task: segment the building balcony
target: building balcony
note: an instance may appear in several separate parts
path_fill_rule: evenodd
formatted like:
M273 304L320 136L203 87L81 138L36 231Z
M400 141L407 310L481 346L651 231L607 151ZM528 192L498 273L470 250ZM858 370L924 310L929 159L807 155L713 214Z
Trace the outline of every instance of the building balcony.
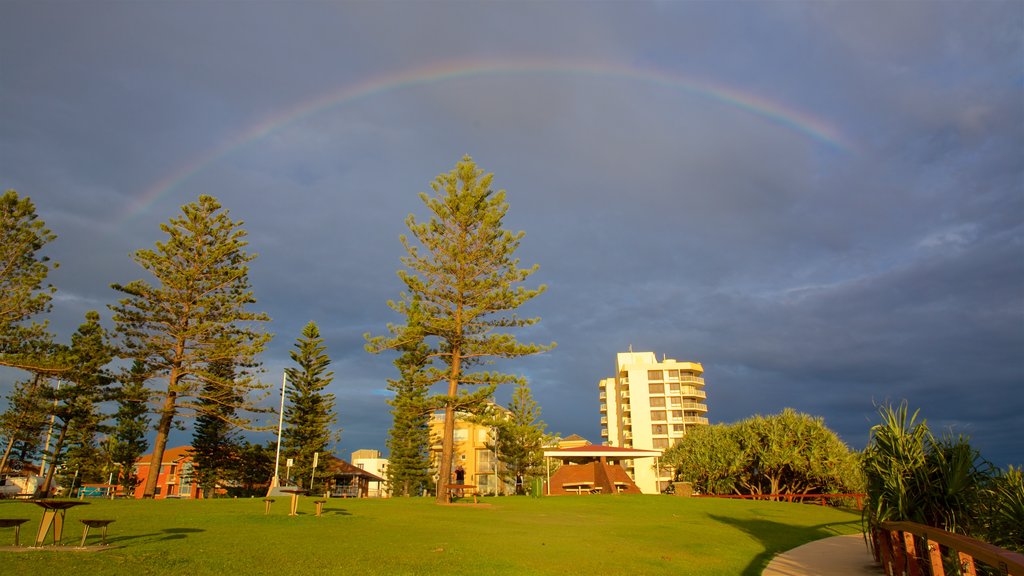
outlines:
M680 392L684 397L706 398L706 392L703 390L693 386L683 386L680 388Z
M602 416L600 420L600 423L603 425L607 424L608 420L607 416Z
M600 412L605 413L607 413L607 405L606 403L602 403L601 405L600 403Z
M605 391L601 391L599 394L599 399L603 401L604 400L606 400L607 396L607 395Z
M681 382L690 382L702 386L704 385L704 380L702 377L690 375L680 375L679 380Z
M707 412L708 408L706 404L691 402L682 402L682 408L687 410L691 410L701 412Z
M630 404L623 404L622 406L622 410L624 413L628 413L631 411L631 407Z
M628 426L631 425L631 418L627 417L623 417L625 418L622 418L622 423L624 426Z
M601 432L601 436L605 438L607 438L609 434L608 429L606 428L602 428Z

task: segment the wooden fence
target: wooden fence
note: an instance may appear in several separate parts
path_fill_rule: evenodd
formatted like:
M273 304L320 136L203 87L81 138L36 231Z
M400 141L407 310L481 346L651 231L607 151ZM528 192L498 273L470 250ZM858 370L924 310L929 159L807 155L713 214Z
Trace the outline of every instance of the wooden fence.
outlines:
M872 534L875 559L880 562L888 576L946 576L946 568L951 568L949 573L964 576L976 576L979 564L987 565L1003 576L1024 576L1024 555L1006 550L968 537L951 533L929 526L908 522L883 522Z

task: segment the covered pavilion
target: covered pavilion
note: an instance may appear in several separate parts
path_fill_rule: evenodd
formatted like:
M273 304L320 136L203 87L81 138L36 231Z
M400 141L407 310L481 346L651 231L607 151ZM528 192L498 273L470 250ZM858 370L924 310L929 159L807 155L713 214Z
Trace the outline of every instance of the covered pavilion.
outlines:
M552 448L544 450L548 473L545 493L549 495L580 494L607 494L628 493L641 494L640 490L629 476L621 464L622 460L630 460L661 457L662 451L608 446L586 445L567 448ZM563 462L553 476L550 471L550 458L558 458Z

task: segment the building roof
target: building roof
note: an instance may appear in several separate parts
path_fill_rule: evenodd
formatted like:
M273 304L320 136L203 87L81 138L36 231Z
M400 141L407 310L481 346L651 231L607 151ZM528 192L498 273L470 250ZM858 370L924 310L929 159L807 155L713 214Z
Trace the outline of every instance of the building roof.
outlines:
M569 448L553 448L544 450L544 456L549 457L574 458L599 458L601 457L630 459L652 457L658 457L662 455L662 450L644 449L638 449L610 446L587 445Z
M162 457L162 464L177 462L187 457L191 459L192 446L177 446L179 447L166 448ZM136 465L149 465L152 457L152 451L139 457L136 461Z
M343 460L333 457L327 457L328 463L325 465L323 475L340 476L359 476L365 478L370 481L385 482L385 479Z

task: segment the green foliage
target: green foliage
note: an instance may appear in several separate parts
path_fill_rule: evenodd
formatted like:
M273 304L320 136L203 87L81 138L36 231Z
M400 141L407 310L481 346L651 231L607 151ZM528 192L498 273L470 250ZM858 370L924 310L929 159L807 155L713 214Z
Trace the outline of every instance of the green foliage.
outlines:
M265 387L253 377L259 368L256 358L271 337L259 329L259 324L270 320L265 314L250 311L246 308L255 302L248 280L248 264L255 256L245 253L246 233L211 196L200 196L198 201L182 207L182 215L160 226L168 240L156 243L155 250L138 250L132 259L155 278L155 285L143 280L111 287L125 295L112 309L123 349L122 356L146 364L152 377L166 378L167 384L160 398L153 462L160 463L168 436L178 414L190 415L202 410L199 397L202 390L215 390L216 397L240 399L238 411L258 411L249 394ZM209 369L216 362L229 362L235 370L233 379L224 378ZM155 492L156 474L150 476L144 494L150 498ZM248 418L236 412L231 423L243 427L250 425Z
M33 317L49 310L51 297L55 290L53 286L44 284L51 269L56 269L58 265L38 253L50 242L56 238L38 217L33 203L29 197L21 198L14 190L9 190L0 197L0 365L39 370L59 371L58 365L47 358L39 356L36 341L48 339L44 324L24 324Z
M25 381L15 383L11 392L7 397L8 407L0 417L0 438L4 447L3 457L0 461L0 472L6 471L13 455L18 462L23 463L34 457L40 448L42 434L48 421L50 404L45 401L39 391L44 384L44 377L37 373L31 378Z
M708 426L697 426L689 429L683 438L664 453L661 459L661 465L675 467L677 477L681 480L690 482L696 492L704 494L729 494L738 491L739 478L744 465L744 460L741 448L733 432L733 426L725 424L717 424Z
M425 342L429 361L422 365L422 383L447 383L445 392L436 399L446 412L439 477L450 478L455 411L476 412L493 395L496 385L520 381L513 375L481 370L473 372L472 367L492 362L494 358L514 358L538 353L553 347L519 343L506 329L533 326L540 318L521 318L513 311L545 290L544 286L529 290L521 285L538 267L520 268L514 253L525 233L513 233L501 228L508 208L505 192L491 190L493 175L482 172L467 155L448 173L439 175L431 185L435 195L420 194L432 217L423 223L411 215L405 220L412 237L400 237L407 254L401 259L406 268L397 272L406 289L398 300L387 304L406 319L405 325L388 325L390 337L368 337L367 349L373 352L400 348L410 343ZM444 491L438 491L437 501L444 502Z
M1024 516L1024 490L1021 486L1020 471L1011 468L1004 475L982 458L964 436L935 438L924 420L918 421L918 411L911 414L905 401L896 407L887 405L880 408L881 423L872 427L870 442L864 453L863 464L867 482L867 502L864 512L864 523L872 529L883 521L910 521L973 537L995 544L1018 549L1024 547L1020 526Z
M236 484L235 488L229 490L229 494L236 496L253 496L265 493L267 484L274 474L274 465L276 453L276 445L272 443L264 445L243 441L238 446L233 468L230 470L229 479Z
M320 453L320 457L325 456L329 443L338 435L331 429L337 418L334 410L335 396L324 391L333 379L333 372L326 371L331 361L318 328L314 322L308 322L289 355L299 368L288 368L286 372L290 384L287 388L282 437L282 451L285 457L294 459L293 474L300 485L307 486L313 472L312 468L314 453Z
M151 393L144 384L148 378L147 370L144 364L136 360L129 371L122 374L122 384L117 396L118 409L115 415L114 429L107 445L110 459L118 470L117 481L127 495L133 494L138 484L138 479L134 469L135 464L148 448L147 434L150 424L148 401Z
M819 418L787 409L777 415L753 417L734 424L699 427L689 430L686 436L663 456L661 463L676 467L679 479L693 482L695 490L706 493L787 494L812 493L856 493L861 485L856 456Z
M524 383L520 383L513 393L508 409L507 417L499 417L491 420L496 432L496 441L492 448L503 466L499 468L499 477L506 482L514 482L518 474L523 477L523 486L527 486L533 477L541 476L545 473L543 449L545 442L545 425L540 419L540 409L533 399L528 386Z
M41 389L42 398L53 402L52 413L58 421L58 436L50 458L51 463L41 489L44 494L51 485L56 466L61 460L61 453L66 441L73 450L71 456L79 461L78 466L82 467L81 462L90 462L99 453L95 443L96 434L101 431L100 423L106 418L99 411L100 404L113 398L111 387L115 380L105 367L114 357L115 349L110 343L106 332L100 323L100 315L93 310L86 313L86 320L73 335L66 355L68 368L63 372L60 386ZM104 468L98 466L97 471L89 469L90 473L101 474Z
M986 491L983 516L985 540L995 545L1024 554L1024 470L1011 466L1005 471L999 472L992 478Z
M197 481L206 498L214 497L214 487L225 478L234 464L237 448L237 428L231 423L235 418L236 407L241 401L234 390L204 383L199 400L199 412L196 417L193 433L191 453L196 472ZM233 379L234 370L232 365L223 361L218 361L211 364L209 371L219 379L225 381Z
M386 474L392 496L418 496L431 485L429 452L430 444L430 419L435 407L428 397L430 382L422 382L423 368L429 360L429 348L420 340L414 339L400 347L401 354L394 363L400 374L399 379L388 379L388 389L394 392L394 397L387 401L392 408L393 423L388 436L389 461Z

